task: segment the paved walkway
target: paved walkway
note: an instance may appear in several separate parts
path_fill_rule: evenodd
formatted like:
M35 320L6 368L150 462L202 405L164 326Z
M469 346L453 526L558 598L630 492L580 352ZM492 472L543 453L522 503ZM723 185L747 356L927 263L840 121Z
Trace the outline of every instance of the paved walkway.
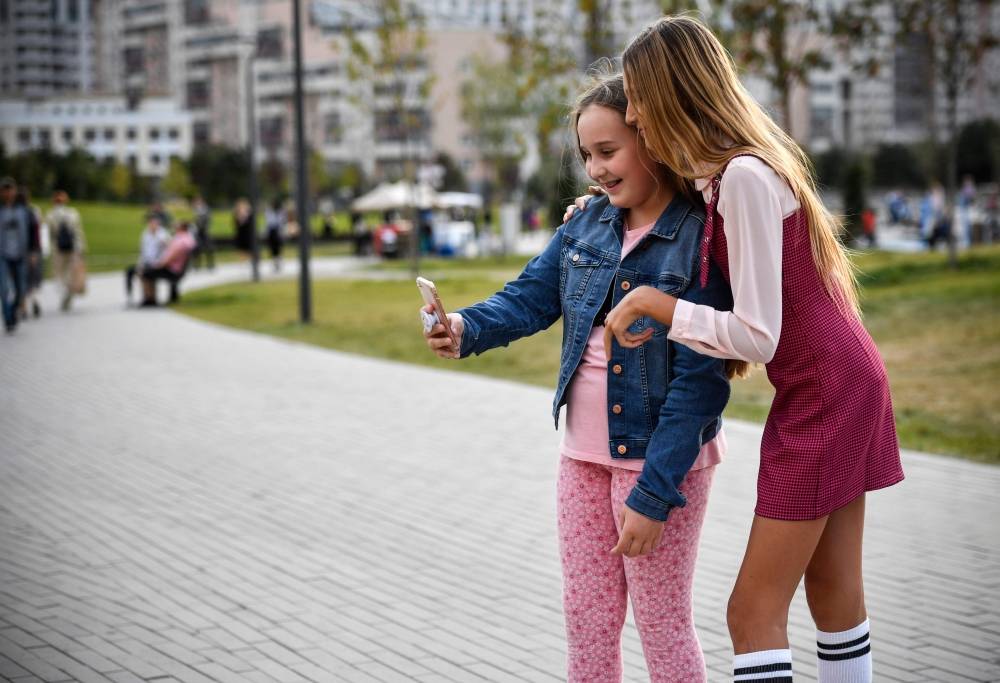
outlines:
M118 275L91 278L90 294L68 315L54 313L54 291L46 291L46 314L0 343L0 678L16 681L225 681L385 681L561 681L564 645L554 519L554 455L558 439L548 416L549 391L500 381L367 359L216 327L164 310L124 310ZM870 497L865 560L878 681L1000 681L1000 468L907 452L905 484ZM726 681L731 657L724 620L726 598L742 553L752 508L759 427L730 421L731 454L718 472L702 545L696 589L698 622L713 681ZM799 681L814 680L813 630L800 594L790 620ZM625 644L628 682L646 680L637 641L630 625ZM228 266L212 277L195 273L186 288L244 274L245 266ZM347 262L330 260L315 269L330 275L344 272Z

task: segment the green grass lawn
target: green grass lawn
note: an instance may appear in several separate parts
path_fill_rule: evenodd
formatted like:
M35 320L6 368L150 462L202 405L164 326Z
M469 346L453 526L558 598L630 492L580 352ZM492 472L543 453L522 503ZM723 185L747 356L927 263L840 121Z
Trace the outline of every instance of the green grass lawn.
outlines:
M122 269L136 261L141 233L144 227L144 219L148 206L138 204L116 204L105 202L73 202L72 206L80 212L88 244L87 263L90 272L101 272ZM218 208L212 211L212 236L219 238L232 239L233 231L231 214L228 209ZM321 256L346 254L349 248L346 244L317 245L316 254ZM175 220L192 220L193 212L183 203L166 207ZM216 253L217 260L224 262L239 258L234 249L219 249ZM338 216L335 224L338 231L346 230L346 216ZM321 228L321 218L313 217L314 234L318 234ZM37 202L43 213L49 210L50 202ZM267 247L262 240L262 256Z
M1000 461L1000 414L995 387L1000 379L1000 309L996 306L1000 285L1000 247L978 249L963 256L958 271L948 269L943 255L871 253L859 255L866 322L886 360L893 392L902 446L996 463ZM509 347L459 362L438 360L424 347L418 317L419 296L414 285L409 281L318 281L314 283L314 324L304 327L297 322L297 285L293 281L219 287L188 294L177 309L205 320L336 349L458 371L472 372L553 387L559 365L560 325ZM435 279L445 304L451 309L480 300L500 287L525 259L425 262L422 272ZM761 368L750 379L736 382L727 415L762 422L773 393ZM400 263L388 266L392 271L407 267Z

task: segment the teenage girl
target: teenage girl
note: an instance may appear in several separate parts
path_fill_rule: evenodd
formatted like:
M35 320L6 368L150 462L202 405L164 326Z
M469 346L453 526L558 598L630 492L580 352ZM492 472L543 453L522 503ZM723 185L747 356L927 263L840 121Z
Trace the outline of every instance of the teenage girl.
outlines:
M641 32L622 53L630 123L638 127L652 156L703 192L708 211L700 258L719 266L732 286L734 308L729 312L645 287L635 289L607 315L606 340L631 349L646 342L648 335L630 333L629 324L644 315L670 326L669 338L708 355L764 364L776 394L763 433L755 515L744 559L729 602L727 618L735 652L734 680L792 681L792 666L786 631L788 606L804 574L808 605L818 629L818 668L821 683L871 681L869 629L862 584L862 538L866 492L892 485L903 479L889 389L883 362L860 320L852 265L837 238L840 226L821 204L800 148L773 122L742 86L730 57L707 27L690 17L664 17Z
M453 313L449 321L461 347L453 348L440 323L427 335L428 346L440 356L453 359L485 351L546 328L563 317L563 346L553 416L567 404L566 429L560 450L557 509L567 631L569 681L593 683L621 681L621 634L630 595L651 681L693 683L706 680L705 662L693 623L692 583L699 538L714 470L725 449L720 416L730 393L723 361L668 341L665 327L649 319L638 320L632 330L648 333L650 342L639 348L613 348L606 358L604 317L630 290L647 286L722 309L731 306L731 293L719 269L697 261L704 216L700 203L686 197L685 184L649 157L635 129L625 124L626 102L621 75L603 78L583 94L572 114L579 150L589 176L605 190L605 197L560 228L545 250L528 264L519 278L485 301Z

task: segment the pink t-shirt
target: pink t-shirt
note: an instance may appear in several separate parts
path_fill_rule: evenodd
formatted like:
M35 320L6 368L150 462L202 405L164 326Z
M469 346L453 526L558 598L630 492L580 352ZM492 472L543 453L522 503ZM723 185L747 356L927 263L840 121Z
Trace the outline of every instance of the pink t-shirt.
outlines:
M643 470L644 459L613 459L609 452L609 434L607 416L607 366L604 343L604 326L595 326L592 330L578 367L568 387L566 413L566 428L560 448L561 455L580 460L637 471ZM719 464L726 450L726 443L724 434L721 429L714 438L703 446L691 469L695 470ZM623 259L652 228L656 223L650 224L625 231L622 248Z
M181 273L186 263L189 256L196 246L196 242L193 236L187 231L178 231L174 236L169 244L165 253L162 258L163 266L177 274Z

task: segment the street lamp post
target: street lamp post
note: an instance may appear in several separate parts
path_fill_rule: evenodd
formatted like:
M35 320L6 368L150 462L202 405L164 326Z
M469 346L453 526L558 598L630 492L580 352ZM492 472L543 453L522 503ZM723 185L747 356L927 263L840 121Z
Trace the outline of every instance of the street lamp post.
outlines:
M306 149L304 133L303 74L300 0L293 0L292 7L294 15L293 19L295 66L294 70L295 92L296 152L296 202L299 227L300 285L300 322L310 324L312 316L310 275L309 274L309 255L311 239L311 232L307 201L308 185L306 166Z
M251 267L252 281L256 282L260 281L259 266L259 244L257 226L257 208L259 200L259 191L255 159L256 155L256 132L254 82L254 75L253 70L255 51L255 41L252 37L246 40L248 47L246 62L246 85L247 101L246 105L247 120L248 160L249 171L248 188L251 226L250 235Z

